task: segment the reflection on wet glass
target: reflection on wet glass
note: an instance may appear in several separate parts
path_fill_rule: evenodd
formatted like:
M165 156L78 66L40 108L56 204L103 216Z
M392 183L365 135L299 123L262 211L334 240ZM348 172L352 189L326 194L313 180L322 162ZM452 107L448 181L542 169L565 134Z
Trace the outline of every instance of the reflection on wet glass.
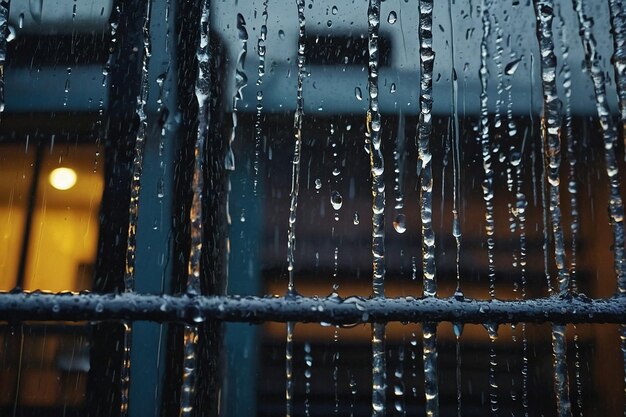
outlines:
M8 10L8 27L1 24L2 32L11 34L0 41L3 59L2 70L0 169L0 246L0 289L6 291L17 289L27 291L75 292L92 290L100 229L99 215L104 187L104 157L100 141L101 127L98 123L98 103L106 102L106 92L98 84L101 80L100 54L96 48L75 48L108 22L106 18L87 12L83 4L52 10L40 2L16 2L4 2L0 8ZM1 387L0 413L4 415L23 415L57 410L68 415L84 408L90 364L90 327L83 323L17 323L4 321L0 326ZM107 2L99 2L108 15L110 7ZM55 38L58 42L56 51L49 48Z
M4 200L0 209L0 217L4 230L0 255L1 274L0 289L9 290L17 286L26 290L69 291L89 290L92 286L91 282L98 234L98 213L103 186L102 172L94 169L98 161L95 145L65 146L61 144L37 143L23 144L30 138L25 138L23 143L2 145L1 173Z
M0 171L2 192L0 211L3 234L0 255L0 288L6 291L17 287L28 291L39 290L56 292L67 291L83 291L92 289L98 236L98 216L103 187L103 175L97 164L102 162L95 144L61 140L53 134L47 139L27 135L2 143ZM1 327L2 349L2 386L6 387L0 407L5 410L19 410L62 407L78 409L84 405L87 374L89 367L89 344L88 329L85 325L4 323Z

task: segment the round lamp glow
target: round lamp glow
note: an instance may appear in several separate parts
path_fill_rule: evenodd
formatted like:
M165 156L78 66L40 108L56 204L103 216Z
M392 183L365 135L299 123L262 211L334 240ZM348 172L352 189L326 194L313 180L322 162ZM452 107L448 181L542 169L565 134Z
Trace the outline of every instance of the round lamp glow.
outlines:
M60 167L62 168L57 168L52 171L49 176L49 181L51 185L55 188L59 190L67 190L72 188L76 184L77 180L77 176L76 172L72 169L64 167Z

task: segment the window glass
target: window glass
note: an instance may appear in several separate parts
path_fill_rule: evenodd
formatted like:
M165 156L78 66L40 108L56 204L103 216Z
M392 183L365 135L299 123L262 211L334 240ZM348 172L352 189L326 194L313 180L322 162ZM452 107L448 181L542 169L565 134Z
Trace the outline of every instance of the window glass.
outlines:
M626 279L618 280L624 259L622 184L625 116L624 13L621 0L601 2L527 1L281 0L191 2L87 0L68 1L0 1L0 61L1 68L0 111L0 290L5 293L32 292L160 295L325 297L357 303L368 298L403 298L408 305L427 297L446 298L457 305L472 299L526 303L550 297L567 308L570 298L598 301L626 291ZM170 416L187 414L224 416L409 415L511 415L618 415L624 410L624 327L616 324L493 323L486 311L484 323L357 323L338 327L330 323L228 323L200 318L196 324L125 321L19 322L0 315L0 387L0 415Z

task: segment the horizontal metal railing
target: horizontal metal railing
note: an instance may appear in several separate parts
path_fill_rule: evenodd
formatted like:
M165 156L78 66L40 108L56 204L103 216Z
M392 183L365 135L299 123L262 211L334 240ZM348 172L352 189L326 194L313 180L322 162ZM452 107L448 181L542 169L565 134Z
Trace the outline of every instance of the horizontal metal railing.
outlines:
M322 298L294 296L286 297L195 296L149 295L132 293L112 294L77 294L21 293L0 293L0 321L95 321L128 320L195 322L211 320L258 323L266 321L283 322L314 322L341 325L371 322L421 322L498 323L539 322L568 323L626 323L626 297L615 297L607 299L591 299L581 295L523 300L478 300L466 298L416 298L410 297L369 299L358 297L341 298L337 297Z

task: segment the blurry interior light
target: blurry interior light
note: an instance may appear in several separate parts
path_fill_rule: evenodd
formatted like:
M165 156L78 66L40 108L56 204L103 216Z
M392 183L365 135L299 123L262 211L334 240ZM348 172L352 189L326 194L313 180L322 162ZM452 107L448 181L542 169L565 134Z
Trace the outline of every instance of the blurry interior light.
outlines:
M72 188L76 184L77 180L77 174L73 169L65 167L55 168L50 174L49 177L49 181L51 185L55 188L59 190L67 190Z

